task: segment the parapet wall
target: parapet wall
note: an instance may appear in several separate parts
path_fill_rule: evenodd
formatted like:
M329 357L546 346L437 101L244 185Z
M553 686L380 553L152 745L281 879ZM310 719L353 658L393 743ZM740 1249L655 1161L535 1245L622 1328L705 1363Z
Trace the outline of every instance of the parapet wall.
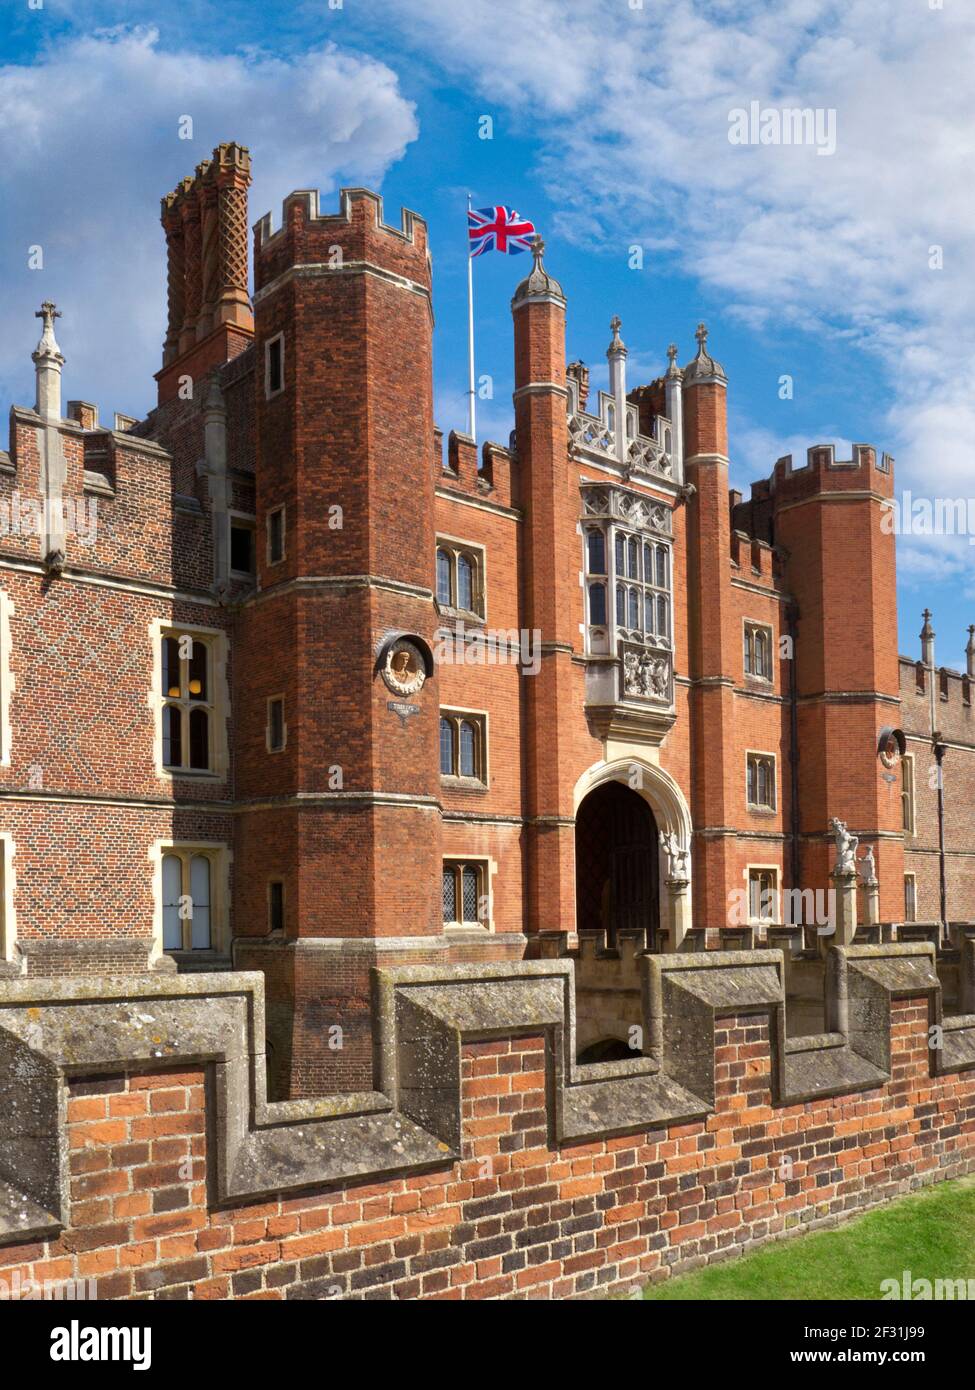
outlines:
M830 974L832 1035L785 1041L781 952L753 951L643 957L644 1057L583 1068L575 1064L572 964L565 961L376 971L377 1091L274 1105L265 1101L262 979L244 974L126 980L0 983L0 1279L96 1278L99 1297L294 1298L577 1297L622 1290L842 1216L921 1185L975 1170L975 1017L943 1020L930 946L832 947ZM945 1028L930 1048L929 1026Z
M338 212L322 212L317 190L295 190L284 199L281 226L274 230L269 212L254 225L254 270L256 295L260 295L276 278L297 266L327 267L339 274L347 267L361 268L367 265L391 275L429 295L431 270L425 219L407 209L402 209L399 228L385 222L383 198L365 188L342 188Z

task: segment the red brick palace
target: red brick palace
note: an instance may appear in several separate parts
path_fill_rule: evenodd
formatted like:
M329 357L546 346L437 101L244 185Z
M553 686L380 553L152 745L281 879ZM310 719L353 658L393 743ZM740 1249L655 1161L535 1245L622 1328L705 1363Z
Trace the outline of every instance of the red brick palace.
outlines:
M63 400L55 308L42 307L34 407L12 407L9 455L0 455L0 955L2 972L39 974L256 969L266 976L271 1069L279 1095L369 1086L371 966L518 959L639 933L650 951L764 939L789 889L827 890L836 862L835 817L874 858L858 889L862 922L940 921L942 865L950 920L975 916L975 737L970 696L975 642L966 677L935 668L929 624L921 661L897 656L894 538L880 524L894 485L892 459L865 444L840 461L826 445L778 462L747 500L728 489L727 378L703 324L683 367L672 345L652 382L629 381L621 322L612 319L608 392L590 393L587 367L566 360L567 297L538 246L512 301L515 377L511 440L484 444L435 428L432 398L432 276L425 221L408 210L391 226L376 194L355 187L324 212L314 191L289 195L277 230L267 215L255 226L253 294L247 283L247 150L223 144L162 202L169 276L168 324L155 411L102 424L94 405ZM945 792L940 840L935 765L941 757Z

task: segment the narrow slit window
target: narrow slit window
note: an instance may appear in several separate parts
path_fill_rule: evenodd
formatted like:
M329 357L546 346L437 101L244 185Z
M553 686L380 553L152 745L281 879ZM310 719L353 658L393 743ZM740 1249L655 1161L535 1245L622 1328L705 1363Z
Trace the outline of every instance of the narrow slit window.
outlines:
M267 514L268 558L268 564L275 564L281 562L284 558L284 509L280 507Z
M279 880L274 880L269 883L268 900L268 924L270 932L281 932L284 927L284 883Z
M266 343L266 395L271 396L280 392L284 385L283 360L284 356L283 345L283 336L279 334Z
M284 702L283 698L275 697L268 701L268 746L270 751L274 752L283 750L285 743Z

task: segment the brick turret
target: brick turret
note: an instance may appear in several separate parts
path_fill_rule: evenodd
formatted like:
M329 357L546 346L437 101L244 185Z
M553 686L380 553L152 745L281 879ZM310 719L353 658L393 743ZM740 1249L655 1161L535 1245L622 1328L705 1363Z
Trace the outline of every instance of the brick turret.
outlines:
M280 978L268 977L272 1008L282 1007L293 988L295 1005L289 1088L294 1095L335 1085L371 1086L371 1044L368 1029L369 968L377 961L428 959L443 939L439 902L440 858L437 685L431 660L436 624L430 581L434 556L430 265L425 222L405 211L400 228L385 225L380 197L363 189L343 190L338 214L319 213L317 193L295 192L284 203L283 227L273 234L267 216L255 228L257 529L259 601L243 615L239 657L247 676L237 711L247 755L239 792L255 805L242 816L238 887L245 933L265 931L267 882L277 878L285 883L284 939L259 952L241 950L256 963L281 960ZM281 753L266 749L267 701L283 695L287 740ZM342 1028L341 1048L330 1053L321 1040L335 1024Z
M709 833L735 823L741 802L742 771L735 740L734 675L739 640L728 579L731 536L728 491L727 381L723 367L707 352L707 328L701 323L697 329L698 353L683 371L684 453L687 482L694 488L687 515L689 672L692 683L689 702L692 746L692 814L697 834L693 856L697 910L708 924L723 925L726 917L726 886L732 876L728 856L734 847L725 835Z
M522 502L525 510L524 613L526 627L541 634L541 672L525 681L526 725L526 812L529 819L529 896L526 931L572 930L575 916L575 879L571 787L561 774L562 754L560 739L568 736L577 699L574 687L572 660L577 632L578 559L574 547L578 497L570 495L567 450L565 356L565 298L560 284L543 268L544 243L538 237L533 246L534 268L513 296L515 367L514 407Z
M805 466L795 469L790 456L776 462L772 482L774 540L788 552L788 586L798 606L796 673L798 701L799 793L803 811L803 882L825 888L832 857L829 819L834 816L848 823L863 845L873 844L881 888L881 919L894 921L902 915L903 850L900 788L876 757L879 730L900 723L896 609L895 539L883 522L886 501L893 496L893 460L867 445L855 445L851 460L836 460L831 444L809 448Z

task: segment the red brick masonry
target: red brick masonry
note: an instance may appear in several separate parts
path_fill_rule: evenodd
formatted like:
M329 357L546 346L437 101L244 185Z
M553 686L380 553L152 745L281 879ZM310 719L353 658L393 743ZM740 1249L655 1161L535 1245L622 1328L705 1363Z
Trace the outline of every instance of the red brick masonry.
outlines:
M589 1142L550 1146L544 1035L465 1043L461 1050L462 1157L433 1171L216 1210L207 1204L207 1072L199 1066L70 1081L67 1116L70 1204L67 1226L57 1238L0 1249L0 1276L10 1284L15 1270L35 1280L94 1277L101 1298L570 1298L626 1290L771 1238L828 1223L928 1182L961 1175L975 1168L975 1075L969 1070L932 1078L928 1045L929 1000L918 996L891 1001L890 1081L856 1093L774 1107L769 1017L722 1016L715 1027L715 1110L706 1119Z

